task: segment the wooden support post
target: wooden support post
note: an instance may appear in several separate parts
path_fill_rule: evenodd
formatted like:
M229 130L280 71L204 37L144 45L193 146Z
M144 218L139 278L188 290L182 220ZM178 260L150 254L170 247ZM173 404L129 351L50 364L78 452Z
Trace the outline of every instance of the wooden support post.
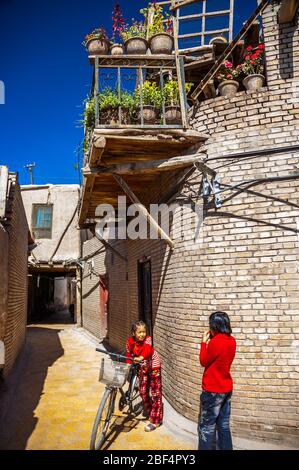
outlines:
M122 177L116 174L113 174L114 179L115 179L123 190L128 196L133 203L138 204L140 213L141 213L157 231L160 236L167 242L171 249L175 248L174 247L174 243L163 230L158 224L139 200Z

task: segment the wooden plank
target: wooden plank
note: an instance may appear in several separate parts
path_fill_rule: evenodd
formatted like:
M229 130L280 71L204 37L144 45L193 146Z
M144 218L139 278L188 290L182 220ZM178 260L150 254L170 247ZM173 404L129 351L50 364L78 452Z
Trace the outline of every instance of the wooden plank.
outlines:
M171 8L170 6L170 11L176 11L176 10L185 6L192 5L190 4L196 3L204 0L181 0L179 1L175 1L173 2Z
M137 197L130 188L124 179L120 176L114 173L114 177L121 187L125 193L126 193L133 203L138 204L139 211L149 222L157 231L160 236L167 242L171 249L175 248L174 247L174 243L170 238L158 224L155 220L150 214L147 210L142 204Z
M105 137L108 144L108 139L111 140L116 139L120 137L126 137L126 141L130 139L141 142L147 141L150 142L156 142L160 140L166 140L169 142L171 141L171 137L178 139L182 137L187 141L196 143L197 142L201 142L207 140L209 136L192 129L185 129L187 130L179 129L160 129L155 128L151 129L112 129L114 130L106 129L94 129L94 135L101 135Z
M206 36L207 35L221 34L227 32L229 32L229 28L225 28L221 29L208 31L205 31L204 35ZM184 39L196 37L200 37L202 36L202 32L198 32L200 33L191 33L179 35L178 36L179 39Z
M92 168L87 168L83 169L83 174L86 176L92 174L115 173L120 175L124 174L128 175L132 175L155 172L174 170L188 166L189 166L196 162L203 162L203 159L207 157L205 153L198 153L198 154L176 157L170 159L149 161L144 162L140 163L129 163L105 167L101 167L96 169Z
M282 0L282 3L280 8L278 12L278 23L281 24L287 23L293 21L294 18L298 7L299 1L299 0Z
M98 136L94 134L92 138L91 145L91 151L90 160L89 162L90 166L94 166L94 165L98 164L105 149L107 143L105 137L101 136Z
M184 65L185 70L187 71L195 69L199 70L201 69L205 69L207 66L212 65L216 62L214 61L216 60L208 58L210 59L200 60L194 61L190 63Z
M9 173L8 172L8 167L4 166L0 166L0 219L5 218L6 214L6 201L7 197L8 177Z
M188 48L183 49L179 49L179 51L180 55L184 55L193 54L197 52L203 52L201 53L209 52L213 53L214 49L214 46L212 45L205 45L203 46L199 46Z

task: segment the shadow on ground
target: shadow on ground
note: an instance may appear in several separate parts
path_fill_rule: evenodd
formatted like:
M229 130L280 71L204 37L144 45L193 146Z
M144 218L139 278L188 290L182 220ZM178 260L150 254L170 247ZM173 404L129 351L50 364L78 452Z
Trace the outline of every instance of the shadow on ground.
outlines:
M37 423L37 419L34 412L38 404L43 393L44 382L47 375L48 369L56 360L64 354L58 334L62 330L47 328L41 328L37 326L28 326L26 343L11 374L6 379L0 383L0 450L22 450L26 449L26 445Z

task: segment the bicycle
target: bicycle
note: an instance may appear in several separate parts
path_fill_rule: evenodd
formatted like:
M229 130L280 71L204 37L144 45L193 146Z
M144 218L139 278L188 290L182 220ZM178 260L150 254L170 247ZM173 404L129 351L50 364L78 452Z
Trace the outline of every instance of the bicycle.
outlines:
M126 356L119 354L110 352L96 348L96 351L101 352L112 357L109 362L102 357L99 378L100 381L106 384L105 390L94 421L91 437L90 446L90 450L98 450L103 446L113 413L114 413L117 393L119 391L121 395L119 402L119 410L122 411L128 406L128 413L136 418L143 410L143 404L139 392L139 384L138 373L140 365L135 363L129 364L119 361L128 359ZM128 379L129 385L125 393L122 387ZM111 360L116 357L116 361Z

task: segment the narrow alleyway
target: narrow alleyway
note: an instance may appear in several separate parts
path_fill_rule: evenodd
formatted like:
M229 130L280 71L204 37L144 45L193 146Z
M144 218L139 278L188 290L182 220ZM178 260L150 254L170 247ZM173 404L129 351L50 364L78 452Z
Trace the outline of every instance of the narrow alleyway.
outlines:
M0 431L0 449L7 450L15 449L48 450L73 449L84 450L88 449L92 425L104 387L98 380L100 354L95 351L96 344L73 325L48 323L28 326L26 344L14 371L0 391L1 414ZM119 413L115 417L114 428L107 449L191 449L190 443L181 439L177 440L164 426L152 433L144 433L144 421L140 420L129 421Z

